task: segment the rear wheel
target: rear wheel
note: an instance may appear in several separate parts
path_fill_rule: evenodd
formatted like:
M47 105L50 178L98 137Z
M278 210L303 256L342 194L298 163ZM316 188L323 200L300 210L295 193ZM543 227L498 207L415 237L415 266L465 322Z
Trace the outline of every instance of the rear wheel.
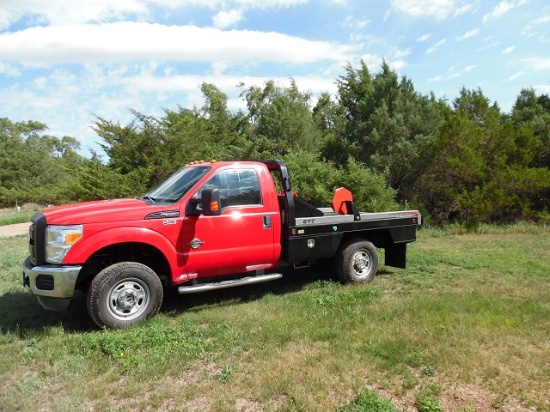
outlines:
M90 316L95 323L100 327L119 329L140 323L155 315L160 308L163 298L163 290L161 281L153 270L143 264L135 262L121 262L112 265L101 271L93 280L87 294L87 305Z
M335 261L335 267L337 275L341 282L346 283L363 283L370 282L376 274L378 267L378 254L376 248L371 242L360 239L353 239L342 245Z

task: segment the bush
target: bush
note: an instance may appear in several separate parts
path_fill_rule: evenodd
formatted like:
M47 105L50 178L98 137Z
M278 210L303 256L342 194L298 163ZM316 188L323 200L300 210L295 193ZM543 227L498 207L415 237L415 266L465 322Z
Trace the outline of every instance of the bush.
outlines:
M290 173L294 191L302 198L318 207L328 206L332 200L335 188L345 187L353 193L354 201L358 208L363 211L377 212L398 209L398 205L395 201L395 190L388 187L382 175L370 171L362 164L351 159L346 167L337 168L330 162L319 160L316 155L308 152L300 151L289 154L284 158Z

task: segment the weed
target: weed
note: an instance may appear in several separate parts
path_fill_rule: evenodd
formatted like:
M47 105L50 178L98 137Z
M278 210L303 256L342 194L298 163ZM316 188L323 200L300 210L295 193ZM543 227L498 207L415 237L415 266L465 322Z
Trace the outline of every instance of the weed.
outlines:
M398 412L398 409L393 406L389 401L382 397L377 393L373 391L362 391L355 399L355 400L337 409L337 412Z
M415 404L419 412L441 412L443 411L442 407L439 402L438 397L441 393L442 389L439 384L431 384L422 389L415 397Z
M233 370L232 368L228 366L224 366L220 371L219 375L218 376L218 380L223 383L229 383L231 379L233 374Z
M431 365L426 365L422 370L422 375L429 377L435 377L436 373L436 372L433 366Z
M505 404L507 396L503 394L499 394L493 401L491 404L492 407L496 409L499 409Z
M475 412L475 407L471 406L467 406L465 407L459 408L454 410L453 412Z

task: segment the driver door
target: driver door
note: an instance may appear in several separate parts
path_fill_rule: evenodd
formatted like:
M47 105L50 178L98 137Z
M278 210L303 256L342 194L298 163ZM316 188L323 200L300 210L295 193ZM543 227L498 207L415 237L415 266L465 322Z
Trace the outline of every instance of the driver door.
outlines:
M239 168L229 168L220 170L197 191L191 200L194 207L200 208L201 191L206 188L217 188L220 193L222 214L215 216L207 216L199 213L195 216L188 216L182 230L182 249L187 271L191 278L209 277L269 268L274 266L274 236L275 232L271 224L273 220L273 212L268 209L262 197L258 175L261 171L250 166Z

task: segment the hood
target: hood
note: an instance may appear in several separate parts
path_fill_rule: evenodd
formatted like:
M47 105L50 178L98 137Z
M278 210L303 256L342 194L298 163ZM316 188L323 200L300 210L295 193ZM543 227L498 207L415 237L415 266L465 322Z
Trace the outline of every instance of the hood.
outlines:
M64 225L81 224L113 222L126 221L139 221L144 220L146 216L152 213L159 212L166 208L159 205L148 205L144 200L132 199L119 199L115 200L109 200L85 202L58 206L40 211L46 216L48 224ZM178 206L172 205L171 210L177 210Z

